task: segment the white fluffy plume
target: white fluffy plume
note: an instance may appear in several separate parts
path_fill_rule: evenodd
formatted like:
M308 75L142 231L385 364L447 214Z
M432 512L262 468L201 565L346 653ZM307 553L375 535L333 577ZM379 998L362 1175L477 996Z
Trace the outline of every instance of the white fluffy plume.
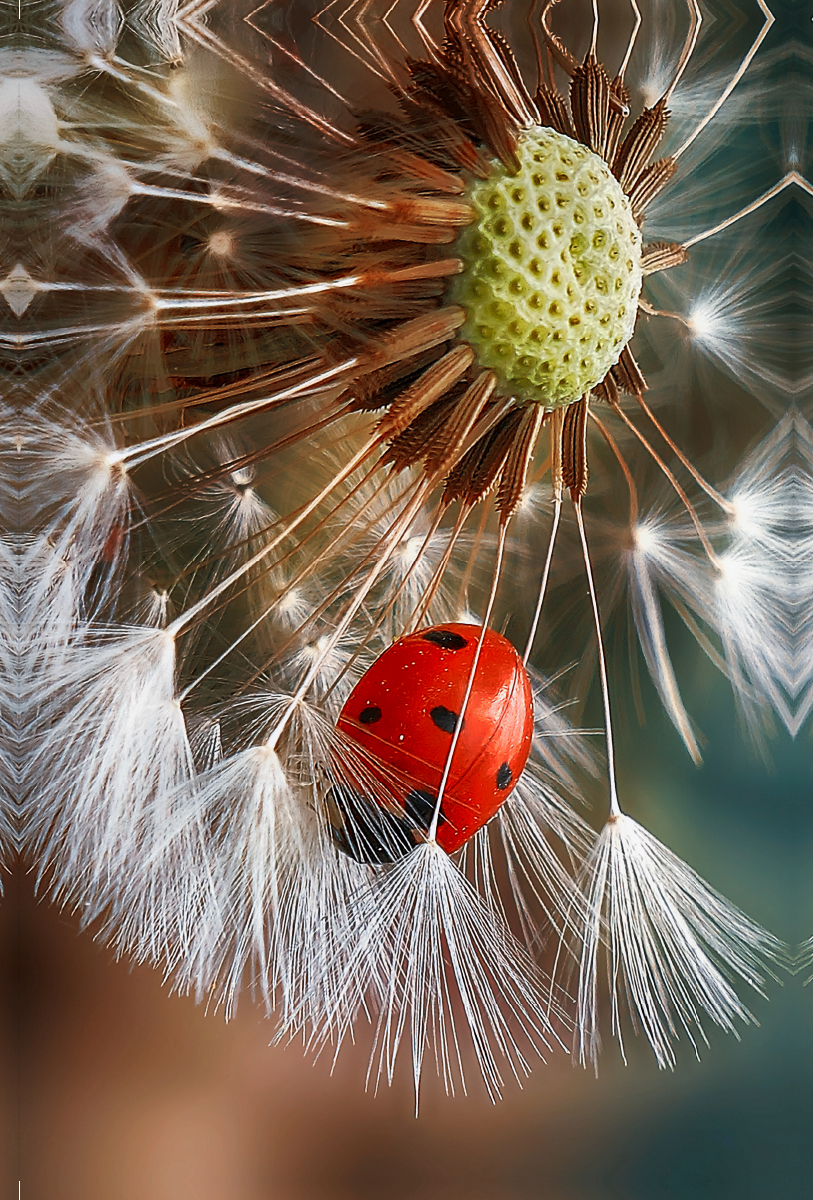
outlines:
M326 986L324 976L338 967L326 954L325 929L336 931L343 925L350 894L365 882L367 870L337 854L306 790L298 784L275 749L266 744L246 749L215 763L164 799L157 795L143 812L143 823L151 843L128 888L123 889L110 918L113 939L120 952L167 965L176 987L221 1006L231 1016L245 987L261 997L269 1013L278 1007L282 1015L318 1004Z
M30 796L26 812L26 838L38 862L37 873L64 902L80 901L86 916L92 916L151 849L142 818L146 804L165 805L168 797L191 772L192 764L183 715L174 691L175 649L173 638L165 630L128 627L90 633L75 642L61 669L54 667L44 688L38 680L30 680L29 689L36 689L38 750L29 760L25 782Z
M456 1026L461 1011L491 1099L499 1097L503 1083L501 1061L518 1078L528 1072L527 1054L541 1055L555 1037L546 1009L547 987L534 964L437 843L428 842L399 861L376 872L369 886L355 898L349 946L339 948L346 962L313 1033L314 1045L329 1040L341 1045L360 1013L372 1013L375 1035L368 1077L372 1082L391 1081L403 1040L411 1044L412 1071L417 1099L425 1056L431 1044L437 1068L448 1091L453 1092L457 1081L465 1088L464 1055ZM336 940L336 930L325 930L326 938Z
M754 1019L733 988L737 977L762 995L766 978L783 959L782 943L743 914L629 816L623 814L608 820L584 866L583 885L591 910L581 951L578 986L577 1055L582 1062L596 1061L600 1044L598 1029L603 959L611 1002L612 1028L623 1050L622 1013L629 1008L634 1025L648 1038L660 1067L673 1067L675 1060L674 1041L684 1032L697 1052L698 1040L707 1041L702 1022L705 1016L727 1031L736 1033L736 1020L751 1023Z

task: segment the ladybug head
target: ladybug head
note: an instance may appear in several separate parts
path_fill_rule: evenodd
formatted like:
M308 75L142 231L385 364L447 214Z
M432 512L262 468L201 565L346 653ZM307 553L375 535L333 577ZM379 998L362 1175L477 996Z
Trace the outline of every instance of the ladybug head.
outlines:
M412 788L403 799L403 813L396 814L345 784L337 784L330 788L325 798L334 846L357 862L373 865L394 862L408 854L427 834L433 819L437 797L427 789ZM444 817L441 810L439 825L443 823Z

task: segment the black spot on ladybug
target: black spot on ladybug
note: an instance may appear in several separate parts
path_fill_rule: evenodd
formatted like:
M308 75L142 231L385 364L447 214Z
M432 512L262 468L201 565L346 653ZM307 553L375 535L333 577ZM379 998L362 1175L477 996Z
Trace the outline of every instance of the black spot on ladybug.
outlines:
M437 800L437 796L427 790L415 789L406 796L405 803L405 813L411 819L415 826L425 832L429 829L434 813ZM446 820L441 807L438 824L442 825Z
M392 863L405 856L414 848L413 827L406 819L399 817L345 786L338 786L330 789L325 798L326 807L331 814L331 836L336 848L355 861L367 864ZM332 822L338 819L341 823L337 825Z
M453 650L459 650L464 648L468 644L467 639L452 630L442 629L432 629L422 635L423 639L428 641L444 649Z
M436 706L431 710L430 715L433 722L436 726L444 732L451 734L454 732L458 722L458 714L443 706ZM461 722L461 730L464 726L466 722Z
M374 724L380 720L382 716L382 710L377 706L366 706L359 715L359 720L361 724L366 725Z
M511 768L507 762L503 762L498 769L496 777L496 782L498 790L504 790L511 784L513 776Z

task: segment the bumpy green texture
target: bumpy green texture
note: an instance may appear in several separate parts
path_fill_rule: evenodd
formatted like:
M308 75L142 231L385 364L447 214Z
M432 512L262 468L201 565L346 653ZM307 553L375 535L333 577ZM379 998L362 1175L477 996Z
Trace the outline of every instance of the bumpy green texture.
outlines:
M488 179L474 181L468 194L477 218L462 232L455 249L466 266L450 287L450 299L466 307L468 316L460 333L476 350L480 364L496 372L501 387L521 404L536 403L548 408L570 404L606 376L633 332L641 283L641 236L628 201L604 160L581 144L549 128L537 127L522 134L518 147L519 171L512 175L498 162Z

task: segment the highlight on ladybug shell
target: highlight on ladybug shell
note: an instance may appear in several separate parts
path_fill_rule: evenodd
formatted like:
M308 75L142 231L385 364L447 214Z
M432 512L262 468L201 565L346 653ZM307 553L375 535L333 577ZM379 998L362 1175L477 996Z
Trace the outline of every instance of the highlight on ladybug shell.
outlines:
M360 749L368 777L381 786L370 788L371 796L354 786L334 786L327 798L337 846L352 857L365 862L395 861L424 839L431 827L441 783L481 637L483 642L441 801L436 840L448 854L456 851L493 817L513 789L527 762L533 735L533 699L527 672L513 645L502 635L474 624L453 623L427 628L398 640L375 661L349 695L337 722L339 730Z

